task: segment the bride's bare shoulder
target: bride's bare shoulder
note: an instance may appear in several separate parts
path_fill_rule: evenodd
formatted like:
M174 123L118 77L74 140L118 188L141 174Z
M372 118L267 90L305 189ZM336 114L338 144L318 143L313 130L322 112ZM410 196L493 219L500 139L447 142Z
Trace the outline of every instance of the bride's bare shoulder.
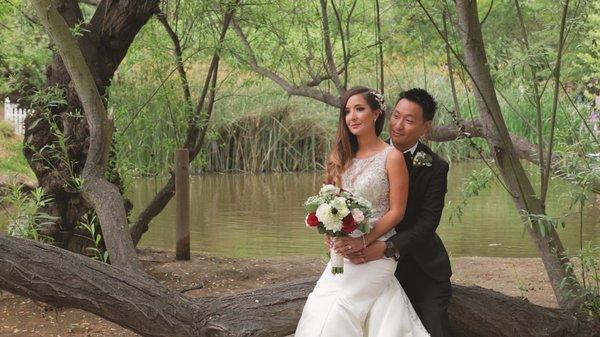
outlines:
M394 170L402 166L403 165L405 165L405 161L403 153L396 148L392 146L390 146L389 152L387 156L386 165L390 170Z

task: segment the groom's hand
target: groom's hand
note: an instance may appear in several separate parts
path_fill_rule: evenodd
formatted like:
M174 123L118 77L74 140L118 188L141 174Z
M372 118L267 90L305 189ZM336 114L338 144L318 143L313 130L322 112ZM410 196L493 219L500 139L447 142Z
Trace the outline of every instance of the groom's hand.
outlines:
M381 241L377 240L370 245L365 249L364 249L359 252L353 254L349 254L346 256L352 263L356 264L360 264L380 259L384 257L384 253L386 248L386 244L385 241Z
M330 250L334 245L332 237L328 236L330 235L325 235L325 237L324 244L327 250Z

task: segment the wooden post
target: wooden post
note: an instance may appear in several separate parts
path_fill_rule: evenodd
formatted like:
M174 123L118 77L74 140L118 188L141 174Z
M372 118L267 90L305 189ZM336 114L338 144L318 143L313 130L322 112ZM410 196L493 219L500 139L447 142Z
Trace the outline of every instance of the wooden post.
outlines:
M175 152L175 188L176 210L176 260L190 260L190 211L189 188L189 153L188 149L177 149Z

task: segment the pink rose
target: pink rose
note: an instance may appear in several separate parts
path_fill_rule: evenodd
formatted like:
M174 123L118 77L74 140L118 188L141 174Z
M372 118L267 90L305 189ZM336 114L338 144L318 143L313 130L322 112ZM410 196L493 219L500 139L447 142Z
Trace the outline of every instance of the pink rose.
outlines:
M353 218L356 223L360 223L360 222L364 221L365 218L363 213L360 209L356 208L354 209L352 209L351 213Z

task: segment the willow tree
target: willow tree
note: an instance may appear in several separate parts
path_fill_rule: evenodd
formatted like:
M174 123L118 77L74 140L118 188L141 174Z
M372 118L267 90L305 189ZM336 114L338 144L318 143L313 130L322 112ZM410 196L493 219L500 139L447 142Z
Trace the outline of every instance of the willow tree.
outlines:
M78 224L86 213L93 212L91 205L82 194L82 175L88 154L88 147L90 143L90 131L86 118L82 118L83 105L77 94L71 78L60 55L55 50L51 63L47 66L45 89L47 98L52 92L51 103L42 100L34 112L25 119L24 154L37 178L39 185L54 201L43 211L57 218L56 222L43 230L45 235L52 237L59 246L70 250L83 252L89 243L86 238L89 234L77 229ZM74 0L54 0L53 4L70 29L77 34L76 42L90 71L99 94L103 99L102 103L106 106L106 92L117 69L139 31L159 9L159 0L145 0L101 1L90 20L86 21L78 1ZM110 151L107 161L107 171L102 173L123 192L121 178L116 168L114 151ZM123 206L128 213L131 208L131 203L125 199Z
M572 269L568 268L569 260L556 230L556 224L546 218L545 200L550 170L550 164L543 169L542 191L540 197L536 194L512 143L502 113L488 64L477 8L477 0L459 0L456 2L458 17L458 26L463 46L464 61L474 88L474 93L481 120L484 126L484 136L504 183L522 217L528 232L536 245L544 264L559 305L563 307L570 307L576 305L578 301L574 295L578 294L579 285L575 280ZM569 1L567 0L562 15L555 72L555 105L557 100L560 69L566 19ZM538 152L538 158L550 158L552 151L551 144L548 154ZM540 167L545 162L540 159ZM549 142L552 144L552 135ZM556 106L552 111L556 112Z

